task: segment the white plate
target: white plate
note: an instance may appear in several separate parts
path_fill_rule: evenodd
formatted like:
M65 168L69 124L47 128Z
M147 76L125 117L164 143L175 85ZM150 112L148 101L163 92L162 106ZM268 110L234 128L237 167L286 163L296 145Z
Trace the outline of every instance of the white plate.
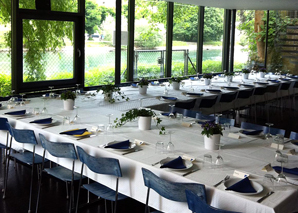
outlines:
M134 149L136 146L136 144L132 142L130 142L130 147L127 149L120 149L110 148L118 151L128 151ZM106 144L106 146L107 146L117 143L121 142L123 141L113 141Z
M184 164L186 167L187 168L180 169L168 168L168 169L180 171L190 169L193 165L193 163L192 162L188 160L182 159ZM160 161L161 166L162 165L175 159L176 158L168 158L170 157L166 158Z
M263 186L260 184L256 182L250 180L250 181L252 185L252 187L257 191L254 193L244 193L238 192L231 190L228 191L232 192L244 195L253 195L261 193L263 190ZM242 179L236 178L232 178L224 182L225 187L227 188L233 185L241 180Z

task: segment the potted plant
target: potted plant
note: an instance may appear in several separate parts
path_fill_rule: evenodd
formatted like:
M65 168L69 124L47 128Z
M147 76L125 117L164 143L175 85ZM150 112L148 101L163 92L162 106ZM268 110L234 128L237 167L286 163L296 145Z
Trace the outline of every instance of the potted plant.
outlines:
M213 74L209 73L205 73L204 72L203 77L205 81L205 85L210 85L211 81L212 77L213 79Z
M72 91L68 90L67 90L63 92L62 92L61 96L61 100L63 100L64 108L66 110L73 110L74 108L74 102L76 97L76 93Z
M120 98L123 99L127 101L130 99L124 95L123 91L122 93L120 87L116 86L117 85L107 84L109 85L104 85L100 88L97 89L97 92L102 91L102 93L104 96L104 100L110 102L110 103L114 103L116 100L120 101L120 99ZM115 92L118 96L114 97L113 95Z
M140 130L150 130L151 128L151 123L152 117L154 117L156 121L156 126L158 127L162 120L158 117L156 116L155 112L150 109L141 108L139 109L132 109L121 115L121 118L116 118L114 122L115 124L115 129L124 125L128 122L134 121L135 119L139 118L138 121L138 126ZM164 134L165 130L164 126L163 128L162 126L159 133L162 134Z
M147 92L148 87L149 83L149 81L147 79L143 78L139 81L138 86L140 95L141 94L146 94Z
M179 90L180 88L180 84L183 79L184 81L184 78L182 77L171 77L169 80L169 82L172 86L174 90Z
M228 83L232 82L233 78L233 76L236 74L233 72L227 72L225 69L224 74L225 78L226 76L226 80Z
M260 78L264 78L266 73L267 73L267 72L266 68L260 68L258 71L259 76Z
M204 123L203 123L201 127L202 127L203 130L202 130L201 134L204 135L204 143L205 149L210 150L217 150L219 149L220 137L222 134L222 127L220 124L216 124L215 122L208 121Z
M250 71L249 69L245 68L243 69L242 70L242 79L248 79Z

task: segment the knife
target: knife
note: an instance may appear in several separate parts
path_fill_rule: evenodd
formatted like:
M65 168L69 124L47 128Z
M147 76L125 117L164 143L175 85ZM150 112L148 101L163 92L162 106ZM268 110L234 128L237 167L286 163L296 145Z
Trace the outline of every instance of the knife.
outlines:
M197 169L194 169L190 171L183 174L182 176L186 176L199 170L199 168L195 168Z
M123 155L130 154L131 153L141 151L143 149L134 149L129 151L128 151L124 153L121 154Z
M256 201L259 203L260 203L265 199L274 193L274 191L271 191L269 192L258 200Z

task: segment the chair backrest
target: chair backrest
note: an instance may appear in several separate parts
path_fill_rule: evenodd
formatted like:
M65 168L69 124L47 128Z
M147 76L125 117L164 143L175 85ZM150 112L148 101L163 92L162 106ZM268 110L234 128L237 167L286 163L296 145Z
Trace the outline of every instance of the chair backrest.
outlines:
M237 93L237 92L233 93L226 93L222 94L220 99L219 102L224 102L226 103L231 102L236 99Z
M264 95L266 91L266 87L256 87L254 91L253 95Z
M222 124L228 123L231 125L229 126L234 126L235 124L235 119L231 119L222 117L219 117L219 123Z
M293 88L298 88L298 82L297 80L293 86Z
M48 151L51 155L59 158L63 158L78 159L78 158L74 145L71 143L52 142L47 140L44 135L40 134L39 133L40 140L43 148Z
M252 96L254 91L253 89L249 90L240 90L238 93L237 99L246 99Z
M270 133L271 135L275 135L279 134L284 136L285 134L285 130L283 129L281 129L270 127ZM269 127L265 126L265 128L263 132L265 134L269 133Z
M288 90L291 84L292 83L282 83L280 89L281 90Z
M293 130L290 134L290 139L294 140L298 140L298 133L297 132L293 132Z
M198 196L191 190L187 190L185 191L187 199L188 207L192 212L201 213L232 213L234 212L223 210L217 209L210 206L203 200Z
M206 115L202 113L198 112L196 114L196 118L195 116L196 119L207 120L211 120L215 119L215 118L214 114L210 115Z
M270 85L266 87L266 93L273 93L277 92L280 86L281 85L276 84L278 85Z
M246 122L241 122L241 128L244 129L260 130L266 131L265 130L266 127L261 125L254 124Z
M181 108L184 109L190 109L194 108L196 100L197 99L194 99L189 101L177 102L175 103L175 107Z
M183 183L171 182L160 178L154 174L150 171L144 168L142 168L143 177L145 186L149 189L147 190L152 189L157 192L157 193L163 197L173 201L183 202L187 201L186 197L185 192L186 189L190 189L196 193L198 197L202 198L201 199L206 201L206 193L205 186L201 184L195 183Z
M86 153L81 147L77 146L77 150L80 161L84 164L92 171L96 173L101 174L113 175L118 177L122 177L122 174L119 162L119 160L117 159L112 158L108 158L94 157Z
M198 108L210 108L215 105L216 102L218 97L216 95L216 97L209 99L210 98L201 99L201 101Z
M10 134L15 140L16 141L20 143L27 143L36 145L38 144L33 130L21 129L15 129L7 122L6 124Z
M0 116L0 130L3 130L8 131L8 128L6 124L8 121L6 118L1 118Z

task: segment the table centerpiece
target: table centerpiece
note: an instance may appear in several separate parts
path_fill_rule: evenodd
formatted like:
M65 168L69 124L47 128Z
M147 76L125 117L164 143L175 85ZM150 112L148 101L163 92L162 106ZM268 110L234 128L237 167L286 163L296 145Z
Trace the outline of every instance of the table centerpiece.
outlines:
M202 130L201 134L204 135L204 143L205 149L210 150L219 150L220 138L222 134L222 127L220 124L216 124L215 122L208 121L204 123L203 123L201 127L202 127L203 130Z

